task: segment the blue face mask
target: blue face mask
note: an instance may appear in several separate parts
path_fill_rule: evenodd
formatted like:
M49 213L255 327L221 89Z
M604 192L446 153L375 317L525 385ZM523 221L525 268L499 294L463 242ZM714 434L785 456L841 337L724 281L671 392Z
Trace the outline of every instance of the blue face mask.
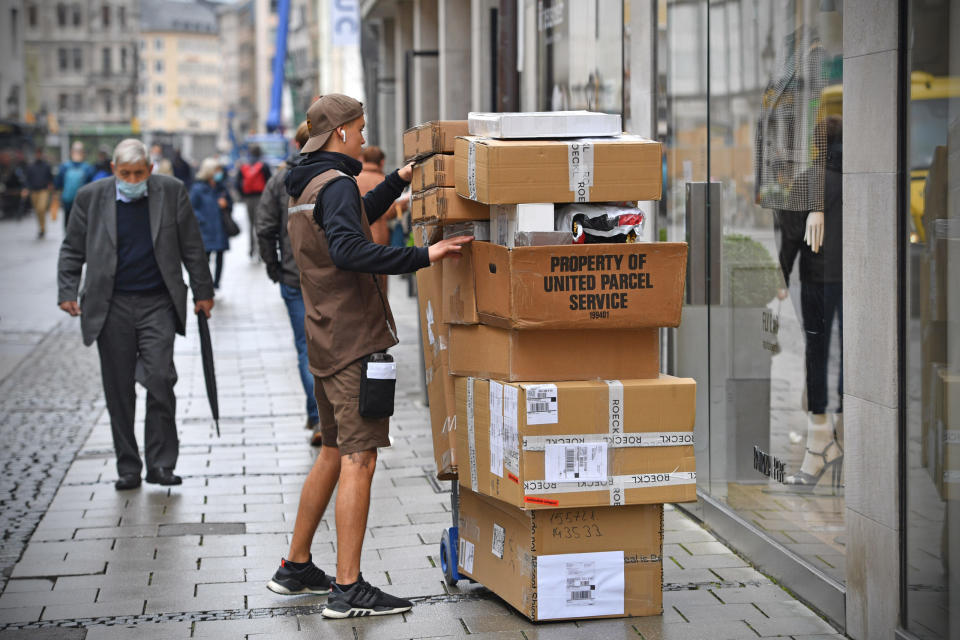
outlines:
M147 179L137 183L132 183L126 182L118 178L117 181L118 189L121 195L130 200L137 200L142 198L146 195L147 189Z
M214 181L220 183L223 179L223 171L219 171L215 173L213 177Z

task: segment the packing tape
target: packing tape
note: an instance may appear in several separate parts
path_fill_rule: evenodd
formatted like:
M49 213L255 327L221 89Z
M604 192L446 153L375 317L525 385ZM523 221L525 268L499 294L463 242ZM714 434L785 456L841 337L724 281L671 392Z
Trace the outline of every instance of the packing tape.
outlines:
M608 432L613 439L622 434L624 415L624 404L623 385L621 381L617 380L609 380L605 381L608 386Z
M946 444L960 444L960 430L953 429L953 430L944 430L943 441Z
M523 437L523 451L544 451L547 444L557 444L605 443L612 448L633 448L675 446L686 446L694 444L694 433L687 431L677 431L673 432L650 432L621 434L617 435L595 434L532 435Z
M468 440L469 460L471 484L471 488L474 492L478 492L477 458L476 451L475 428L474 399L474 378L468 377L466 382L467 390L467 418Z
M590 188L593 184L594 148L593 143L581 140L567 141L568 155L568 166L569 188L574 194L573 202L590 202Z
M473 200L477 200L476 167L476 142L473 140L468 140L468 173L467 177L468 185L469 198Z
M643 488L655 488L696 484L696 472L665 472L628 475L610 476L605 481L585 482L548 482L540 480L529 480L524 483L524 495L542 495L560 493L571 493L604 490L620 489L621 493L624 489Z

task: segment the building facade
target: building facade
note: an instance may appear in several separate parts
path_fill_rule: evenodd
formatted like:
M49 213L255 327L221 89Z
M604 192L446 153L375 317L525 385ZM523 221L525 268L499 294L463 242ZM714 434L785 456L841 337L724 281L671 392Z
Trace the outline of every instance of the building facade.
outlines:
M180 148L187 157L198 159L215 153L218 133L225 119L222 79L223 69L217 18L214 8L205 3L144 0L141 4L141 26L139 42L139 82L138 119L146 138Z
M0 119L18 121L25 116L24 57L24 21L23 3L16 0L3 0L0 4L0 20L9 27L0 42L0 59L4 60L4 64L0 67Z
M53 0L29 0L21 3L23 14L23 61L25 92L24 119L50 123L51 131L80 136L127 135L133 132L132 123L136 111L137 93L137 46L139 39L139 2L134 0L87 0L68 2Z
M368 119L377 121L369 142L385 147L391 164L400 165L402 130L427 119L463 119L469 111L588 109L622 114L625 131L663 142L663 198L641 206L650 216L647 238L689 242L687 301L681 327L661 332L661 370L698 380L696 440L698 503L684 506L763 571L807 602L851 638L960 638L960 570L949 560L960 554L960 323L960 131L960 2L911 0L629 0L602 2L559 0L363 0L361 11L373 61L367 61ZM824 240L816 252L804 239L819 228Z

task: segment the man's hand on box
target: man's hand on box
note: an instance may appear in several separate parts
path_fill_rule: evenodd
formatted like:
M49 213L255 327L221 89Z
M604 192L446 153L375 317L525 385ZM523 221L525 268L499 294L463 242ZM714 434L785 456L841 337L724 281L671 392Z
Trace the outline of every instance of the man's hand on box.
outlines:
M409 183L412 178L412 173L413 163L409 163L398 170L398 176L404 181Z
M471 236L459 236L441 240L429 247L429 254L430 262L434 263L444 258L452 256L459 257L463 246L471 242L474 238Z

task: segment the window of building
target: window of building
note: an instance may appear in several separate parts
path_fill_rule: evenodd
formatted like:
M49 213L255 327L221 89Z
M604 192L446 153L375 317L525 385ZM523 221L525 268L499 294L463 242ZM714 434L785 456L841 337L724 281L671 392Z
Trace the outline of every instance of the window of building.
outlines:
M139 43L139 47L141 51L145 50L146 48L146 42L144 39L140 39Z
M155 71L158 73L163 73L164 71L164 64L163 60L156 60L155 63Z
M154 42L154 49L157 50L162 50L164 47L164 42L162 38L156 38Z
M63 48L59 48L57 52L58 54L58 66L60 71L66 71L68 68L68 55L67 50Z
M126 72L128 65L128 52L126 47L120 47L120 68L122 72Z
M105 114L111 114L113 110L113 100L112 93L108 91L102 93L103 107Z
M104 29L109 28L110 24L111 14L109 5L105 4L101 8L101 24Z
M164 94L164 85L161 83L157 83L155 86L155 94L159 96L165 95Z
M69 97L66 93L61 93L58 97L58 107L60 111L66 111L69 107Z
M157 104L154 108L154 112L157 117L163 117L165 112L164 105L162 104Z
M10 13L11 13L10 19L11 25L11 46L13 51L16 52L18 48L18 33L17 28L19 16L19 10L16 8L12 8Z
M126 28L127 24L126 17L126 9L124 6L120 6L117 10L118 23L121 28Z
M35 28L37 25L37 6L32 4L27 7L28 24L31 28Z
M74 70L81 71L83 66L83 59L82 50L78 47L73 48L73 58Z
M118 98L118 107L120 112L125 113L127 109L127 97L126 93L121 93Z
M83 97L81 93L77 93L73 95L74 111L78 112L82 111L83 105Z
M74 4L72 8L72 22L74 27L80 27L82 24L82 12L83 14L82 6L78 4Z
M59 27L67 27L67 10L66 6L62 3L58 3L56 7L57 19Z
M104 47L102 50L102 70L105 75L110 75L112 71L112 50L108 47Z
M145 84L141 82L138 88L140 96L141 95L146 95L147 91L146 85Z

